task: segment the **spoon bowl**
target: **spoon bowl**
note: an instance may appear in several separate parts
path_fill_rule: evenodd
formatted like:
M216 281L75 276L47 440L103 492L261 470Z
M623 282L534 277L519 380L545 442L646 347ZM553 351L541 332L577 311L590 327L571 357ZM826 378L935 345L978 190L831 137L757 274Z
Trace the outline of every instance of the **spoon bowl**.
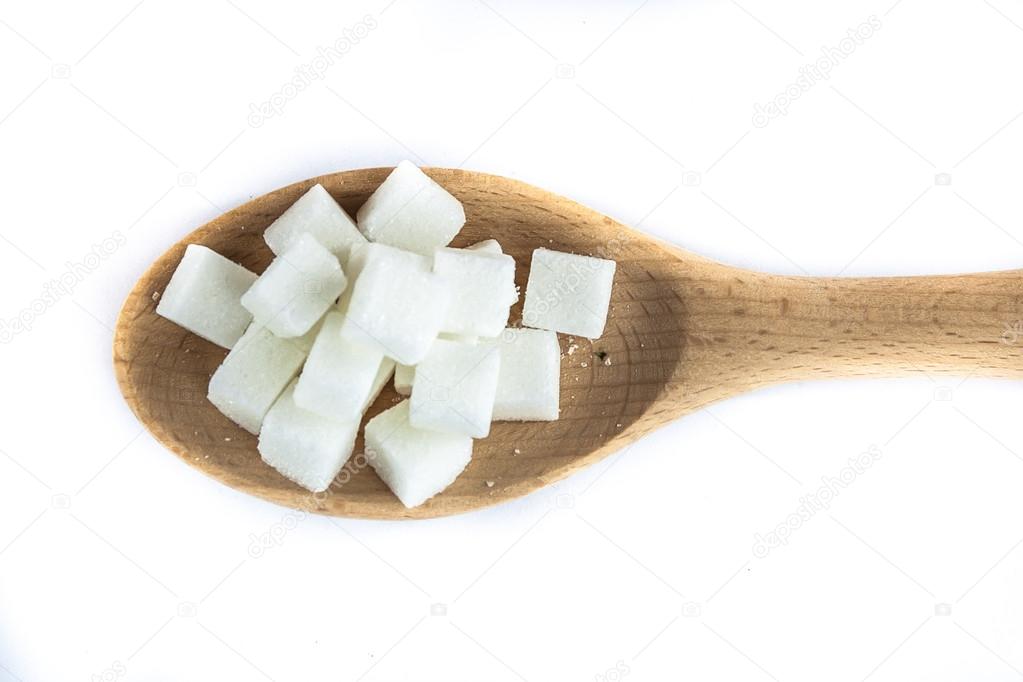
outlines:
M532 251L539 247L613 259L618 263L605 333L596 341L559 334L562 351L561 418L553 422L494 422L489 437L475 441L471 463L449 488L417 508L405 509L366 463L361 435L352 458L326 493L310 494L263 463L256 449L256 438L227 419L206 398L208 380L227 352L155 314L157 302L189 243L202 244L258 273L273 257L263 238L263 230L312 185L320 182L352 216L392 169L376 168L335 173L298 182L247 202L187 235L152 264L129 293L116 324L113 362L121 391L136 416L159 441L191 465L234 488L292 508L338 516L391 519L435 517L474 510L518 497L554 482L618 450L652 430L712 402L767 385L810 378L950 373L1023 379L1023 271L929 277L863 278L820 278L767 275L713 262L636 232L595 211L519 181L465 170L423 169L464 204L467 222L453 247L495 237L517 262L516 283L524 293ZM399 400L390 382L364 418L370 419ZM511 313L511 322L521 319L521 298Z

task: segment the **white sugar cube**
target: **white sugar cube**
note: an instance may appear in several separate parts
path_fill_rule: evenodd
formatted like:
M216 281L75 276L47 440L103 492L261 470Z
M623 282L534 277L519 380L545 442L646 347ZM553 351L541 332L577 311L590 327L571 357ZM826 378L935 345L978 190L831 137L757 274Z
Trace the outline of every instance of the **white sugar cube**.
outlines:
M352 246L367 242L354 222L338 204L322 185L316 183L268 227L264 233L264 239L275 255L281 255L291 247L299 235L308 233L335 256L342 263L346 263Z
M323 315L346 287L346 278L336 257L308 234L300 234L294 240L288 250L276 257L241 299L242 304L251 312L256 320L280 337L295 337L306 333Z
M303 409L331 419L346 421L358 420L371 395L374 384L383 359L383 354L378 348L353 343L340 335L343 316L335 311L326 315L295 388L294 399L297 406Z
M410 422L415 428L460 434L480 438L489 434L500 366L500 351L494 344L474 345L439 339L434 343L426 357L416 366L415 379L410 398Z
M543 330L508 328L498 339L488 342L498 346L500 354L500 370L492 418L496 421L547 421L559 419L560 351L556 333Z
M298 373L309 351L316 329L301 337L287 339L278 337L257 323L252 323L211 377L208 393L209 400L227 417L253 434L257 434L264 417L282 391Z
M472 439L466 436L419 430L409 424L409 401L404 401L378 415L366 425L365 434L367 460L379 476L407 508L418 506L450 485L469 463L472 451Z
M465 215L461 203L409 161L401 161L357 212L358 227L370 241L387 244L430 256L436 247L447 246L465 223Z
M466 250L480 251L485 253L498 254L504 253L503 252L502 248L497 240L493 239L488 239L476 243L472 245L465 247Z
M341 333L352 342L377 346L385 355L403 364L416 364L425 356L438 334L449 304L450 296L447 284L429 269L429 261L426 257L381 244L371 243L360 249L358 257L364 259L346 311Z
M441 331L454 334L496 337L507 325L510 308L518 299L514 281L515 261L510 256L477 250L446 248L438 248L434 254L433 270L447 282L451 290L451 302Z
M327 489L352 453L360 422L360 417L348 420L331 419L300 408L294 401L296 382L292 382L284 391L266 415L259 435L258 448L263 461L292 481L313 492L320 492Z
M614 261L539 248L533 251L523 310L523 325L595 339L601 337L606 321L616 265Z
M406 396L410 395L414 380L415 367L401 364L397 364L395 368L394 377L394 381L395 391L400 395Z
M253 316L241 304L240 299L257 278L255 274L204 246L190 243L186 248L183 256L161 296L156 313L205 339L229 350L243 334Z
M363 412L370 407L377 398L390 378L395 373L396 363L391 358L383 357L375 376L370 393L362 409Z

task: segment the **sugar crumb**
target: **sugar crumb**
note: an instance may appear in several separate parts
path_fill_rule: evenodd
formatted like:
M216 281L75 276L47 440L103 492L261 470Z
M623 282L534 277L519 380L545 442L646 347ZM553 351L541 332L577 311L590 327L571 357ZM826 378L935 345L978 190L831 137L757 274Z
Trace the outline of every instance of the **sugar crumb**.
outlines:
M156 291L154 291L151 297L154 302L159 300L160 296L160 292Z
M494 485L494 481L489 481L489 480L485 482L487 487L491 489Z
M519 448L515 448L512 452L516 455L521 454L521 450Z

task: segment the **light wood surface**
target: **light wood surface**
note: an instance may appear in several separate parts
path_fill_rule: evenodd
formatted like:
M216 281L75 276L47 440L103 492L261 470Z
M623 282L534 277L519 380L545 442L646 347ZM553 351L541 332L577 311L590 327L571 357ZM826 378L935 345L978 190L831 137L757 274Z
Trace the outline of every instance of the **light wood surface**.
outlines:
M190 233L156 261L131 290L118 320L114 345L114 367L125 400L151 434L183 460L232 487L289 507L333 515L387 519L432 517L464 512L518 497L560 479L624 447L647 432L713 402L767 385L806 379L924 373L1023 378L1023 339L1006 332L1023 318L1022 270L968 275L863 279L775 276L724 266L652 239L576 203L511 179L460 170L425 169L464 204L468 221L453 246L494 237L518 263L516 282L524 292L532 250L541 247L614 259L618 263L608 323L602 338L594 342L562 335L561 420L543 423L495 423L488 438L476 441L471 464L450 488L420 507L406 510L356 454L328 492L314 497L261 463L255 438L223 417L206 399L208 379L227 352L156 315L156 295L162 293L187 244L199 242L259 273L273 256L262 239L263 230L311 185L319 181L352 215L391 169L364 169L311 178L254 199ZM398 399L390 383L368 414L369 419ZM778 424L798 438L799 420L795 414L790 424ZM521 299L512 311L512 323L521 318Z

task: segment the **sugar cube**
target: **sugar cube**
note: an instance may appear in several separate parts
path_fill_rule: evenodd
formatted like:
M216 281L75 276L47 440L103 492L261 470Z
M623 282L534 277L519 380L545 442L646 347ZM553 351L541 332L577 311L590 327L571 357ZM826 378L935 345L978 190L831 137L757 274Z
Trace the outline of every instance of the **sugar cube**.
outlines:
M322 185L316 184L307 191L265 230L264 239L275 255L281 255L291 247L299 235L308 233L335 256L342 264L346 263L352 247L367 241L354 222L338 204Z
M158 314L211 342L229 349L239 340L253 316L240 303L241 297L257 278L255 274L202 245L191 244L186 247L185 252L162 295L156 310Z
M559 419L560 351L556 333L544 330L507 328L499 338L488 342L498 346L500 354L500 368L492 419L496 421L547 421Z
M364 260L350 299L342 328L342 334L351 341L368 345L375 345L386 355L403 364L416 364L425 356L439 331L449 305L450 295L447 283L429 270L429 258L382 244L370 243L361 249L358 256Z
M383 357L373 382L369 396L363 406L363 412L370 407L380 394L387 382L395 372L396 364L391 358Z
M298 373L311 347L316 328L302 337L285 339L276 336L264 327L254 322L249 327L211 377L207 397L224 415L253 434L257 434L264 417L282 391Z
M297 236L286 251L274 259L264 272L241 298L242 305L252 313L255 319L280 337L296 337L306 333L322 316L338 297L346 286L346 279L337 258L306 232Z
M486 253L499 254L503 253L502 247L496 239L487 239L465 247L466 250L480 251Z
M436 247L446 246L465 224L465 214L460 202L409 161L401 161L357 212L358 226L370 241L391 245L429 256Z
M419 430L409 423L409 401L406 400L376 416L365 427L366 458L379 476L407 508L418 506L450 485L470 462L473 443L469 436Z
M515 261L510 256L477 250L446 248L439 248L435 251L433 270L450 285L452 299L441 330L448 333L494 337L502 331L507 324L510 308L518 299L514 281Z
M530 327L577 335L592 339L599 338L605 326L616 265L615 261L539 248L533 251L523 311L523 324Z
M343 317L340 313L330 312L325 317L294 390L294 402L300 408L331 419L346 421L359 418L370 396L383 356L379 348L353 343L340 335Z
M257 448L264 462L295 483L313 492L320 492L327 489L352 453L360 422L359 416L352 419L331 419L303 409L294 402L297 379L287 387L266 415L259 436Z
M397 364L395 368L394 377L394 381L395 391L400 395L406 396L410 395L414 380L415 367L401 364Z
M460 434L480 438L489 434L500 366L500 351L494 344L474 345L439 339L434 343L426 357L417 365L410 400L410 422L415 428Z

